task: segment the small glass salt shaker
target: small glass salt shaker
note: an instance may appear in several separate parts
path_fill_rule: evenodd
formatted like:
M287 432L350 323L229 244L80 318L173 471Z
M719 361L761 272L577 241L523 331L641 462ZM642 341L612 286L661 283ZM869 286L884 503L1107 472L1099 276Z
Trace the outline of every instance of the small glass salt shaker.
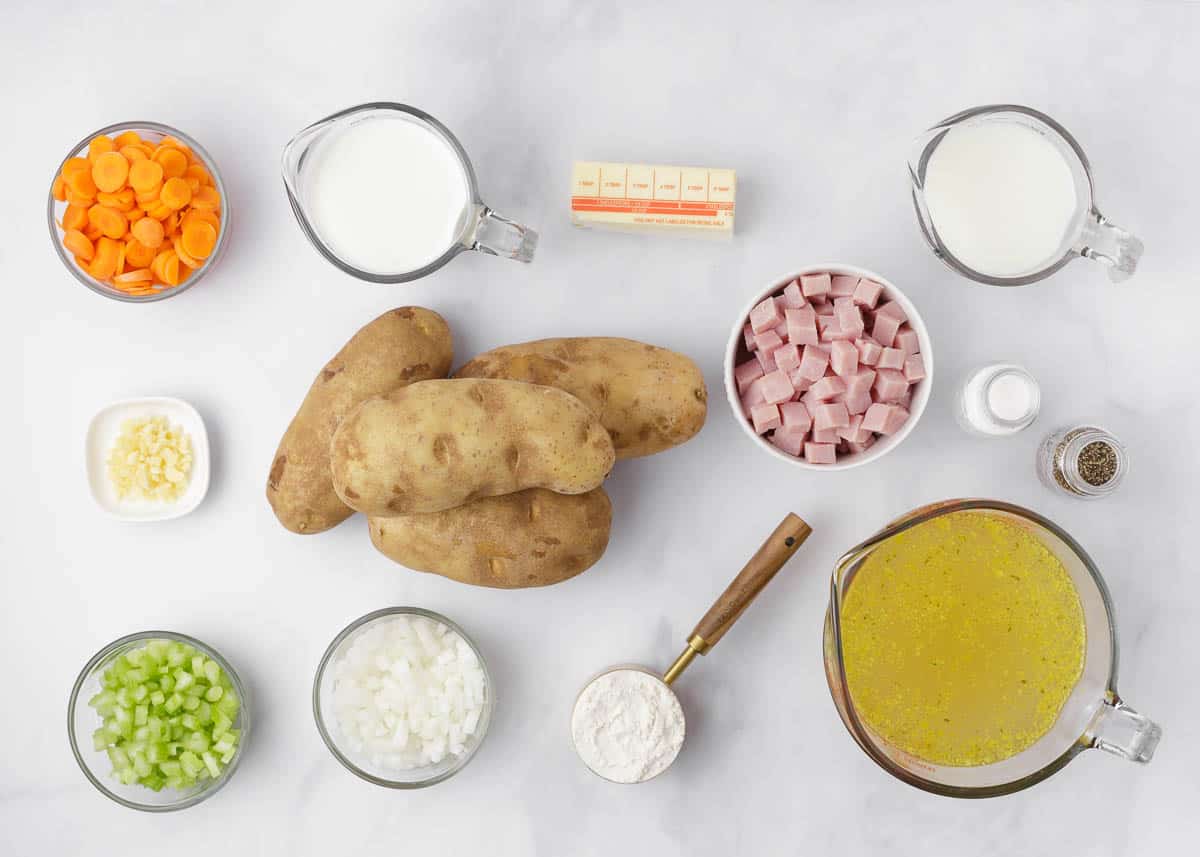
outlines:
M1037 468L1040 479L1046 486L1059 493L1082 499L1094 499L1107 496L1115 491L1129 470L1129 460L1125 448L1118 439L1105 429L1090 424L1060 428L1046 437L1039 448L1037 456Z
M961 426L970 433L987 437L1013 436L1034 422L1040 410L1040 388L1035 378L1024 368L1014 364L998 363L981 367L970 374L960 390L957 417Z

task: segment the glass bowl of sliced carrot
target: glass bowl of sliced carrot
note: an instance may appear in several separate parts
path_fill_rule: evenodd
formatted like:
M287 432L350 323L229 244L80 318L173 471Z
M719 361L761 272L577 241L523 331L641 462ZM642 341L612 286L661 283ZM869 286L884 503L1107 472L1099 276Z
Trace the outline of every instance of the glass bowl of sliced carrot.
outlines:
M198 282L218 261L226 245L229 228L229 209L225 186L212 158L194 139L176 129L158 123L143 121L118 123L89 134L70 151L54 175L48 199L48 219L52 243L67 269L85 286L109 298L129 302L154 302L178 294Z

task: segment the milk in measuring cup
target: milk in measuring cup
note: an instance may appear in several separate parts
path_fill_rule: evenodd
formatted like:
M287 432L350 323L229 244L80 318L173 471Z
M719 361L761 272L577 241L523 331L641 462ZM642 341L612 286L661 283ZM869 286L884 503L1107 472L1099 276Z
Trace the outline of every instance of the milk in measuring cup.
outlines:
M1066 253L1065 243L1074 226L1079 206L1071 166L1060 148L1036 130L1017 122L988 121L951 127L933 151L926 169L924 195L929 216L941 242L962 264L985 275L1000 277L1020 276L1043 269Z
M311 223L323 242L342 260L359 269L380 275L418 270L442 256L458 239L469 211L471 197L466 173L459 157L449 143L432 130L398 115L373 117L347 125L322 140L310 154L304 172L305 207Z

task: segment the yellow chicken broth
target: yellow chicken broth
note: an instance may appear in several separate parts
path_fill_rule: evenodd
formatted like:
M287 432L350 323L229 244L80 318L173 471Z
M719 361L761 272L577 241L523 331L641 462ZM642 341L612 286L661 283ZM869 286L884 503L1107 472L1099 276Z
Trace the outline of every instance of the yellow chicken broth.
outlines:
M841 612L842 643L849 691L855 707L870 729L886 742L924 760L940 765L973 766L998 762L1028 748L1049 730L1083 671L1085 634L1083 611L1075 587L1060 560L1030 532L1001 517L975 512L956 512L930 520L884 542L869 555L848 586Z

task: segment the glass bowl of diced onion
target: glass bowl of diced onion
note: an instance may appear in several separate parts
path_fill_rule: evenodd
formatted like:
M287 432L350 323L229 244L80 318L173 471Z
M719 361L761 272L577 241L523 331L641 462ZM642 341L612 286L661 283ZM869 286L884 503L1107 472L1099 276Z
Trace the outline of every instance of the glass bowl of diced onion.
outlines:
M434 785L458 773L476 754L488 731L495 699L488 666L475 643L458 625L436 612L413 607L394 607L374 611L350 623L333 640L323 655L314 680L312 702L317 729L329 750L342 766L367 782L388 788L413 789ZM433 688L428 675L411 682L408 672L427 669L439 680Z
M196 284L217 264L227 246L230 226L230 214L227 188L215 161L199 142L182 131L165 124L143 120L120 122L104 127L90 133L69 150L57 167L54 176L60 175L65 164L74 157L88 158L90 141L101 136L117 137L125 132L135 132L145 143L158 144L173 141L186 150L189 159L203 167L210 177L219 197L218 217L220 222L216 242L209 256L194 269L187 269L185 279L173 286L159 283L141 293L131 293L93 276L63 244L63 217L67 207L67 202L56 199L52 188L47 197L47 218L52 243L58 256L68 271L82 284L96 293L115 300L131 303L145 303L157 301L179 294Z
M240 763L250 728L245 688L231 665L215 650L190 636L168 631L146 631L125 636L105 646L86 663L72 688L68 708L68 733L73 754L86 777L104 795L127 808L150 812L164 812L188 808L212 796L228 782ZM164 706L173 716L158 718L154 715Z

